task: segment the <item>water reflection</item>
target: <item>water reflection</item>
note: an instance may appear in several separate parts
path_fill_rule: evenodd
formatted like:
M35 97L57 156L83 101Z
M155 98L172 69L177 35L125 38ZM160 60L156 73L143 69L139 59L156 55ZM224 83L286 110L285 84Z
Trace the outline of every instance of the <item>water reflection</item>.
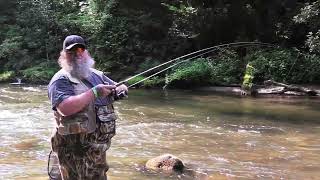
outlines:
M116 109L119 115L118 128L108 155L110 167L109 175L110 179L201 179L205 173L211 178L242 179L311 179L319 176L320 162L320 121L319 99L294 99L242 98L230 96L213 95L205 92L177 91L169 91L165 92L152 90L132 90L128 99L116 103ZM28 86L14 87L2 85L0 89L0 136L2 140L0 144L0 177L7 179L47 179L46 174L47 155L49 151L49 144L48 140L53 126L53 118L47 98L45 86ZM145 170L143 164L149 159L164 153L170 153L180 157L195 174L169 175Z

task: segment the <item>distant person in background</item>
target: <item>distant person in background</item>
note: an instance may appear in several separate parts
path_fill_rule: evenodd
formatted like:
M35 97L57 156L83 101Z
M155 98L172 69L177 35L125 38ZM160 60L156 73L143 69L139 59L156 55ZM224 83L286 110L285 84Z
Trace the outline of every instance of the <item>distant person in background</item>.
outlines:
M250 64L252 63L248 63L246 66L245 75L244 73L243 82L241 88L242 91L241 92L242 95L253 95L253 96L257 94L257 90L256 86L253 82L255 73L256 73L256 69Z
M77 35L71 35L66 37L63 43L63 49L60 54L59 61L61 68L52 78L48 86L48 95L52 105L56 122L56 126L51 141L53 156L57 156L59 167L59 171L48 171L50 178L54 178L68 180L107 180L106 173L109 167L106 161L106 150L110 148L111 139L115 134L115 121L117 117L114 111L113 103L115 99L122 98L118 96L127 93L128 89L125 85L116 86L116 82L107 77L100 71L93 69L94 62L86 48L86 44L83 38ZM58 172L58 174L53 173Z

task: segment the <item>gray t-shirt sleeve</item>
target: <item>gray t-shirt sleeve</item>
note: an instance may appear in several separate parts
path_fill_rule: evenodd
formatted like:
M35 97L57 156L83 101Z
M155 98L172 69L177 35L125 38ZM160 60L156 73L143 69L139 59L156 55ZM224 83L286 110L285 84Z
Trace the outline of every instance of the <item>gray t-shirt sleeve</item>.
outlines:
M118 84L116 82L107 77L108 76L103 75L102 77L105 84L112 85Z
M52 83L48 86L48 96L51 102L52 108L54 110L56 110L56 107L64 100L71 96L75 95L74 90L74 89L71 82L65 77L62 77Z

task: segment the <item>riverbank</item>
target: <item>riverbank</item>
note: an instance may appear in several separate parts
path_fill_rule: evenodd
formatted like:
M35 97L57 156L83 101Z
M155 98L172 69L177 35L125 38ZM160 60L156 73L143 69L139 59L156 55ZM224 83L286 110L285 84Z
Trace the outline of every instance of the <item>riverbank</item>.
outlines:
M253 96L266 97L281 97L285 96L292 97L298 97L309 96L302 92L288 91L282 93L278 93L276 92L281 92L283 89L283 87L277 86L272 86L268 87L261 87L256 89L256 94ZM194 88L194 90L203 91L215 92L220 93L235 95L244 95L247 93L239 86L208 86L206 87L202 87ZM298 86L301 87L306 88L311 90L315 92L317 95L311 97L320 97L320 86L316 85L305 85L303 86Z
M228 95L232 95L241 96L248 95L241 87L240 85L227 85L223 86L208 86L194 87L186 88L183 90L188 90L203 91L222 94ZM299 97L310 96L306 94L301 92L288 91L280 94L276 92L281 91L282 87L278 86L271 86L269 87L261 87L256 89L257 93L253 96L258 97ZM8 83L9 82L4 83L0 83L1 84L9 86L41 86L47 86L47 84L43 83L40 84L20 82ZM320 85L295 85L295 86L309 89L315 92L318 95L312 96L309 97L320 97ZM133 87L136 89L162 89L158 87L156 87L152 88L148 87L149 88L139 87ZM167 88L170 89L177 89L174 87L170 87L172 88Z

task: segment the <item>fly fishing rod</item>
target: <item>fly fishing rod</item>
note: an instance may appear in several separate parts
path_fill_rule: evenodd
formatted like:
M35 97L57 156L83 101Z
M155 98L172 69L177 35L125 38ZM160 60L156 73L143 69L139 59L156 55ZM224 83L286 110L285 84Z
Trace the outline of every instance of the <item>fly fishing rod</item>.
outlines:
M118 86L131 80L139 76L147 73L151 71L171 63L178 61L178 62L151 75L143 79L128 86L128 88L132 87L163 72L171 68L180 64L202 56L222 48L231 47L236 47L251 46L255 46L274 47L278 47L278 46L271 44L267 43L255 42L234 42L236 43L231 43L218 45L203 49L184 55L174 59L168 61L137 74L117 83L116 86ZM177 60L182 60L180 61Z

